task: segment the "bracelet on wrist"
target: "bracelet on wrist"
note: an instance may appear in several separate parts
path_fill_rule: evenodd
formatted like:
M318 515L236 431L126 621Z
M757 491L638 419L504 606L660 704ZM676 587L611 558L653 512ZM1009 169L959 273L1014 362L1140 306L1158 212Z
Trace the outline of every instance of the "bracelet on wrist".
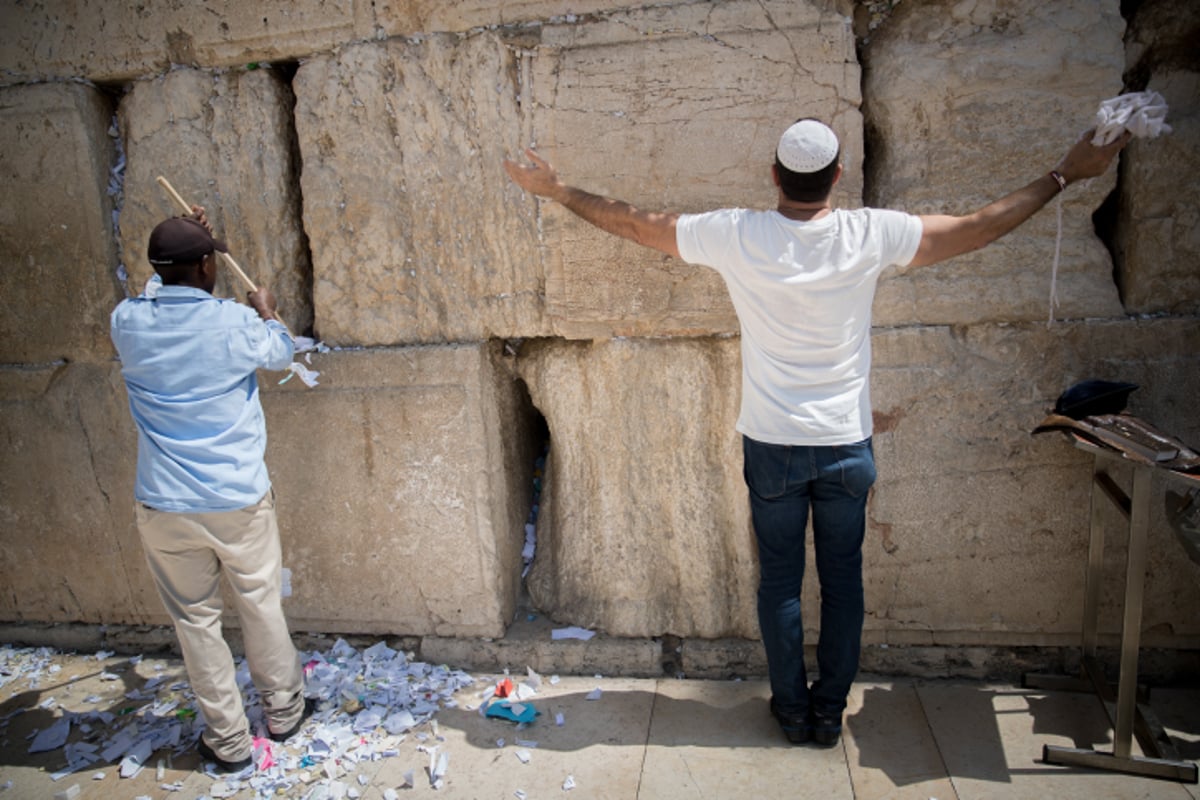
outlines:
M1068 184L1064 176L1056 170L1051 170L1048 175L1058 184L1060 192L1064 192Z

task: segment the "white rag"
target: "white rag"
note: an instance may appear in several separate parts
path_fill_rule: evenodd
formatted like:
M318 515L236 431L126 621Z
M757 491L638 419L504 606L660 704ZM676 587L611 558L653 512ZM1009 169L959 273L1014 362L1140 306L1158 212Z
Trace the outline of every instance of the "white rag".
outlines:
M1155 138L1161 134L1171 132L1171 128L1165 121L1168 107L1164 98L1157 92L1148 90L1120 95L1102 102L1095 117L1095 131L1091 144L1098 146L1110 144L1128 130L1135 138ZM1056 282L1061 249L1062 223L1062 192L1060 192L1056 202L1057 232L1051 279L1049 325L1054 322L1054 310L1058 305Z
M1095 118L1095 133L1091 143L1100 146L1113 142L1127 130L1139 138L1155 138L1162 133L1171 133L1171 127L1164 122L1168 109L1165 99L1154 90L1125 94L1102 102Z

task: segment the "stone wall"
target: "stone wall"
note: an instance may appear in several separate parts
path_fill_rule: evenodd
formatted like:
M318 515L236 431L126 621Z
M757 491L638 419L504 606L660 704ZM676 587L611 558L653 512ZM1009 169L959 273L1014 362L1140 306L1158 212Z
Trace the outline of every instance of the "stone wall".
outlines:
M0 586L0 622L164 623L132 521L134 434L106 326L110 310L151 275L143 253L148 230L176 210L155 181L162 174L190 201L203 204L244 270L276 291L287 324L336 348L311 358L322 379L315 390L263 373L271 466L294 590L286 608L297 630L473 637L502 636L521 600L521 554L536 455L551 441L528 596L544 615L620 637L755 638L755 562L735 430L740 371L736 320L719 276L603 235L554 205L535 201L510 185L499 163L532 142L573 183L644 206L684 211L774 203L768 168L779 132L800 115L826 118L842 137L846 171L834 198L841 206L880 205L921 213L966 213L1046 172L1088 124L1099 102L1126 89L1155 88L1169 99L1172 135L1130 145L1117 168L1064 194L1056 322L1048 326L1051 265L1058 229L1054 204L996 245L931 268L885 272L875 305L873 392L879 469L865 553L869 641L913 645L1057 645L1075 642L1081 610L1090 459L1055 436L1029 435L1064 387L1090 376L1138 382L1130 410L1193 444L1200 444L1200 271L1196 268L1198 112L1197 14L1182 0L1148 0L1126 21L1116 0L865 3L779 0L393 3L306 1L297 3L161 3L94 14L81 4L19 4L8 9L0 43L0 170L9 188L0 204L0 405ZM1168 648L1200 648L1200 582L1154 501L1145 641ZM1103 631L1117 631L1123 546L1111 536ZM816 581L807 582L804 613L816 623ZM225 275L217 293L244 292Z

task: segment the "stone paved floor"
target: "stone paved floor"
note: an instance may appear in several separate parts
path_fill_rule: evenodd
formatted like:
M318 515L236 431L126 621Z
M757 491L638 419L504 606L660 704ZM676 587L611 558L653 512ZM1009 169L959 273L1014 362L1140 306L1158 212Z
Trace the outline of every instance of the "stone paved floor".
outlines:
M394 756L361 762L330 777L319 771L281 796L317 799L358 796L366 800L395 797L499 798L776 798L960 800L1015 798L1161 798L1200 800L1199 787L1164 780L1043 764L1042 745L1111 748L1111 733L1098 699L1084 694L1033 691L999 684L866 677L855 685L842 742L831 750L789 746L767 713L768 686L762 681L721 681L563 676L554 686L545 680L533 702L542 714L526 729L479 715L480 692L502 676L474 673L477 683L454 696L459 705L438 712L435 728L427 723L408 733ZM0 689L0 788L0 799L49 800L58 795L110 799L217 797L225 786L199 770L199 758L190 750L172 758L160 749L138 777L121 779L116 764L99 762L55 782L50 775L65 765L63 749L29 755L32 732L49 726L62 709L77 709L85 700L118 714L130 705L124 694L153 676L183 679L178 659L110 656L101 665L93 656L55 654L55 672L43 674L34 690L20 677ZM1200 690L1153 690L1150 702L1186 759L1200 759ZM448 755L443 787L433 789L428 772L431 746ZM255 792L245 787L231 797L249 800ZM404 788L406 773L414 778L412 787Z

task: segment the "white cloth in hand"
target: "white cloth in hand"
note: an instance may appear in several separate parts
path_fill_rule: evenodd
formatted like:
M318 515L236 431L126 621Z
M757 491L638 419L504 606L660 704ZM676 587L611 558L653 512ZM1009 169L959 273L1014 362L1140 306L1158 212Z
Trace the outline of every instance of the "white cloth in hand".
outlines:
M1171 127L1164 122L1168 109L1165 99L1155 90L1123 94L1102 102L1095 118L1095 133L1092 139L1092 145L1102 146L1113 142L1127 130L1139 138L1154 138L1163 133L1170 133Z

